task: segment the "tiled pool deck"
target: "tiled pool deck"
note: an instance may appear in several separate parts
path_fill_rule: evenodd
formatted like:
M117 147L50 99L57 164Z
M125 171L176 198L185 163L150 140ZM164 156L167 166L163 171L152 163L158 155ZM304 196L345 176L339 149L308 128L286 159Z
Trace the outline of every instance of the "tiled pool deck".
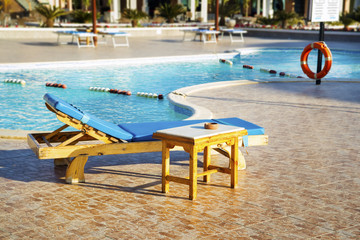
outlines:
M170 194L161 194L161 153L153 153L95 157L89 159L85 168L86 182L78 185L64 184L65 167L54 167L51 160L38 160L23 140L0 139L0 239L22 239L26 238L43 239L360 239L360 154L359 150L360 134L360 83L323 82L320 86L307 82L283 82L233 86L195 92L187 98L190 102L209 108L216 118L225 117L239 117L263 126L270 138L269 146L249 147L247 158L248 168L239 172L239 186L236 190L228 187L229 177L220 173L212 175L211 184L199 183L197 201L187 200L188 191L186 185L170 184ZM124 57L140 57L219 52L252 45L277 47L286 46L304 47L308 41L274 40L247 38L245 44L222 43L217 46L198 43L184 43L175 38L150 39L134 39L130 49L100 47L96 49L78 49L73 46L53 46L31 40L28 44L20 39L4 45L4 40L0 40L0 52L7 52L9 46L19 51L17 59L9 57L8 62L2 53L0 63L38 61L94 59ZM182 152L173 152L171 172L186 175L189 156ZM328 43L337 48L360 48L357 44ZM219 164L227 164L224 158L216 155L212 158ZM31 52L42 52L31 57ZM142 48L149 49L146 53L141 52Z

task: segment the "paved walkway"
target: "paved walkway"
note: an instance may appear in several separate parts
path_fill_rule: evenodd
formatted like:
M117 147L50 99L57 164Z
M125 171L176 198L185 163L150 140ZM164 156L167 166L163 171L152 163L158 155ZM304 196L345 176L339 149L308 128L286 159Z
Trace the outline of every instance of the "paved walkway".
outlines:
M304 40L266 39L245 37L245 43L235 43L231 44L228 37L216 44L204 44L201 42L183 42L181 36L170 37L150 37L146 38L134 37L129 37L130 47L121 47L113 48L110 44L106 45L100 45L96 48L79 48L75 45L57 45L56 39L16 39L8 40L0 39L0 63L39 62L65 61L80 60L108 59L127 58L152 57L157 56L168 56L217 53L227 51L231 51L237 48L258 47L293 47L304 48L310 41ZM360 50L360 44L348 42L326 42L331 49L337 49Z
M215 173L210 184L199 183L197 201L187 200L187 188L180 184L170 184L170 194L161 194L161 153L92 157L85 166L86 183L75 185L64 184L65 167L54 167L51 160L38 160L23 140L0 139L0 239L21 239L25 238L46 239L145 239L345 239L358 239L360 235L360 206L359 202L360 182L359 176L360 166L359 138L360 121L360 83L324 83L320 85L299 82L295 83L264 83L252 85L241 85L197 92L188 97L189 101L210 108L216 117L240 117L263 126L271 139L268 146L246 148L248 169L239 172L239 187L235 189L228 188L229 176ZM181 152L173 152L171 173L187 175L188 155ZM199 52L213 51L214 46L176 42L175 46L188 46ZM257 39L252 43L247 39L249 45L280 46L292 43ZM34 61L52 60L70 60L59 55L44 54L34 57ZM106 54L100 49L77 49L72 46L56 47L98 55ZM157 54L172 55L166 41L161 40L164 51ZM227 166L226 159L217 155L212 158L218 164ZM174 54L181 54L181 47L172 50ZM116 55L133 48L125 50L115 49ZM292 45L302 45L303 41L294 41ZM132 54L138 58L141 54L133 50ZM216 46L222 50L230 48L226 46ZM148 39L150 45L158 40ZM17 46L22 46L21 42L12 42ZM45 46L44 51L52 46ZM21 61L31 60L26 57Z

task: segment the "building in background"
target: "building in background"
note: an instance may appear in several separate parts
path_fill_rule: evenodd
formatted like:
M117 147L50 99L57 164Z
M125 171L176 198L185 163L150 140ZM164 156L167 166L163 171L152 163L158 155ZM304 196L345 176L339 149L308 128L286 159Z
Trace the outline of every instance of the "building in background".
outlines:
M249 5L247 16L259 16L272 17L276 11L283 10L290 12L294 11L301 16L308 17L308 10L309 0L235 0L242 6L247 1ZM98 9L102 14L107 13L109 16L107 21L114 22L118 22L121 17L121 12L127 8L140 10L147 13L153 18L155 10L159 5L159 4L167 0L96 0ZM212 0L169 0L173 3L179 3L183 5L187 8L186 20L208 22L209 18L208 7ZM33 10L37 4L41 3L59 7L72 11L74 5L84 4L85 0L14 0L14 8L18 13L23 9L24 12L29 12ZM339 14L352 12L355 9L360 6L360 0L341 0L339 8L340 10ZM218 0L221 1L230 1L228 0ZM91 3L91 0L87 0ZM110 2L111 8L109 5Z

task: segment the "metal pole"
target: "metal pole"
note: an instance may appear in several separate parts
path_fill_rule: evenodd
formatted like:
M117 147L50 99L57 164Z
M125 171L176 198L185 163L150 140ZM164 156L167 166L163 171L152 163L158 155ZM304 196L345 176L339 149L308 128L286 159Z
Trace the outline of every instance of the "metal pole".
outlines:
M219 20L218 22L219 14L219 0L216 0L216 4L215 9L216 7L215 16L215 30L218 31L219 31Z
M322 53L319 49L318 51L318 56L317 69L317 73L321 72L322 68ZM319 40L320 41L324 41L324 22L320 22ZM316 79L316 85L320 85L321 83L321 79Z
M96 17L97 13L96 15L96 0L92 0L92 13L93 21L92 19L93 29L93 33L95 34L97 33L96 26L96 21L97 23ZM94 45L97 46L97 37L94 37Z

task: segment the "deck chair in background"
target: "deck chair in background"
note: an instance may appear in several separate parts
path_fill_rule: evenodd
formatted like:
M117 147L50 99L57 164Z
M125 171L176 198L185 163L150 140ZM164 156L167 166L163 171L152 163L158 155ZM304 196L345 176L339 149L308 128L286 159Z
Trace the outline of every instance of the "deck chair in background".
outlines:
M203 29L186 29L181 31L185 32L184 33L183 37L183 41L194 41L196 40L196 36L199 36L201 41L205 44L206 43L217 43L216 35L220 33L220 31ZM193 35L193 38L190 39L186 37L188 34Z
M100 30L102 31L98 31L98 35L102 35L104 39L103 43L107 44L106 43L106 36L110 36L112 40L113 48L122 46L129 47L129 42L128 38L130 35L129 33L123 32L113 31L107 30ZM118 41L116 41L116 39L121 39ZM123 41L120 40L123 39Z
M74 43L74 37L76 40L76 42L78 46L78 48L87 47L95 47L94 41L94 37L97 37L97 35L91 32L86 32L71 30L63 30L59 31L55 31L55 32L58 36L57 38L57 42L58 44L62 44L64 43L60 43L60 36L63 35L68 36L72 36L72 41L70 42L71 44Z
M65 181L71 183L85 182L84 168L89 156L138 153L149 152L162 152L162 142L152 138L153 133L159 130L212 121L221 124L243 127L248 131L248 135L239 139L239 146L249 146L266 145L269 137L264 134L264 129L256 125L238 118L209 119L201 120L167 121L159 122L114 124L100 119L95 116L84 112L63 100L51 94L45 94L44 98L45 104L49 110L56 114L57 118L65 124L53 132L45 133L36 133L28 135L28 143L39 159L54 159L55 165L68 165L66 172ZM228 157L230 155L224 146L215 146L215 150ZM243 155L239 151L239 158L240 164L244 169L246 165ZM62 131L70 126L80 131Z

